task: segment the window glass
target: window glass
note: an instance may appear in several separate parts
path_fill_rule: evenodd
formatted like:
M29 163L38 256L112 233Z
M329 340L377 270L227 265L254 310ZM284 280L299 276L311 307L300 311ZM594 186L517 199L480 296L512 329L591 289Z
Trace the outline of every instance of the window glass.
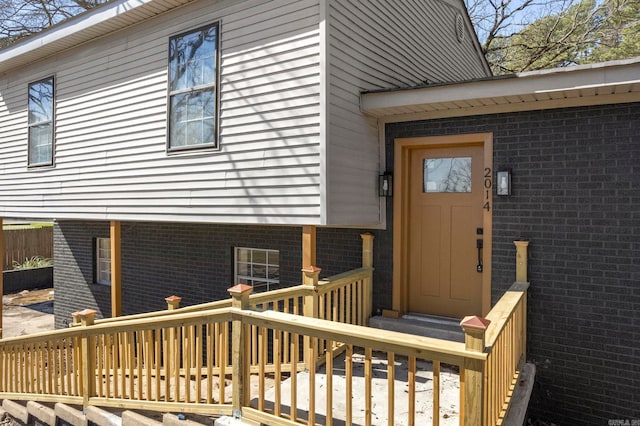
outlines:
M53 76L44 80L30 84L28 90L28 161L29 165L50 165L53 161L53 149L54 91L54 87Z
M106 285L111 285L111 263L110 238L96 238L96 283Z
M255 291L268 290L273 289L273 286L279 284L279 251L273 250L239 247L235 251L236 266L235 267L235 282L238 284L245 284L252 285Z
M181 149L193 147L216 146L216 106L217 90L216 86L217 78L217 24L212 26L174 37L170 40L169 49L170 62L169 69L169 86L170 102L169 125L170 130L169 139L169 149Z
M466 193L471 192L471 157L462 157L460 158L437 158L424 160L424 174L423 191L430 193Z

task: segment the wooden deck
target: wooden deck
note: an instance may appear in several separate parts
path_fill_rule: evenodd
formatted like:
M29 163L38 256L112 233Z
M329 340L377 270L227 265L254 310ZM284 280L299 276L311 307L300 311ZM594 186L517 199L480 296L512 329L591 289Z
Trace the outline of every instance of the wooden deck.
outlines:
M366 424L451 424L457 412L458 425L501 425L510 405L526 350L526 299L529 283L516 281L485 318L469 317L460 322L465 334L465 343L369 328L372 268L366 259L362 268L319 281L319 268L306 268L305 285L251 296L251 287L241 285L230 289L231 300L178 309L176 298L168 298L170 310L94 322L95 311L76 312L74 328L0 340L0 398L7 399L63 402L88 406L228 415L239 412L247 420L272 424Z

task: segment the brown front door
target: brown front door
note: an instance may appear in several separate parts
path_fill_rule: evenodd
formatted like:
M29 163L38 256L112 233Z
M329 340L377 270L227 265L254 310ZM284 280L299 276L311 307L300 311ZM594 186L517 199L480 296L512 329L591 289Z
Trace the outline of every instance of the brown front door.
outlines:
M461 318L467 315L482 315L483 270L481 245L483 241L483 208L485 195L483 145L464 145L448 147L425 147L410 150L407 178L408 211L406 235L408 239L407 268L408 311Z

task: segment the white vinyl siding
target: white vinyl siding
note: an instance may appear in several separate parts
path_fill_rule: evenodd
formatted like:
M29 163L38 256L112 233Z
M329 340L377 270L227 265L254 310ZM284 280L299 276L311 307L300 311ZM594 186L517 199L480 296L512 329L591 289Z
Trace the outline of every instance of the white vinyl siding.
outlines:
M0 78L0 126L3 135L0 145L0 215L7 217L38 217L135 220L191 221L227 223L319 224L321 220L320 193L320 88L319 9L317 0L223 1L198 1L14 72L10 78ZM219 151L166 154L168 42L171 37L215 22L220 23ZM45 75L55 73L57 96L55 168L26 170L27 141L26 84Z
M487 76L486 71L468 32L462 44L458 42L455 32L455 20L458 13L464 14L461 2L442 0L361 0L345 1L331 0L329 12L329 104L327 160L327 186L328 224L370 224L380 222L380 200L378 196L377 175L385 169L378 138L377 121L360 113L360 92L369 90L415 86L429 82L451 81Z

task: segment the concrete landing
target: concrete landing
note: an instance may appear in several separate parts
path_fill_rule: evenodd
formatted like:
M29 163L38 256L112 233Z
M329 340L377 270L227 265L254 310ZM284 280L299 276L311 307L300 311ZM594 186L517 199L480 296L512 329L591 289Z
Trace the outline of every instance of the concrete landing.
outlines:
M378 316L372 317L369 322L369 326L375 328L392 331L459 342L464 342L464 334L460 325L460 319L435 316L413 313L409 313L397 319Z

